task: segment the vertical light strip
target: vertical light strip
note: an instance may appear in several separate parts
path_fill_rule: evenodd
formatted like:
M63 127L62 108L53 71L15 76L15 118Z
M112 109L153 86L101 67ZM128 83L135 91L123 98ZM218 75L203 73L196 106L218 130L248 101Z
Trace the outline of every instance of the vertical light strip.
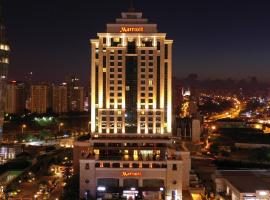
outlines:
M157 40L155 35L153 38L153 46L156 47L157 45Z
M106 39L106 46L109 47L111 46L111 38L109 34L107 34Z
M167 130L169 134L171 133L172 129L172 43L169 43L168 46L168 76L167 78L168 82L168 86L167 91L168 89L167 95L168 93L167 98L168 105L167 108Z
M165 77L164 66L165 53L164 38L160 38L160 109L162 110L161 119L161 134L165 133L164 132L164 128L165 126L164 119L165 121L164 116L165 111L164 108L164 97L165 99L164 90L164 81Z
M98 46L98 44L91 41L92 48L92 52L91 73L91 133L94 133L95 131L95 127L96 121L95 123L96 112L95 114L96 109L95 102L96 96L96 87L95 83L96 77L96 61L95 57L96 53L96 49Z
M124 34L122 34L122 46L125 47L127 43L126 42L126 35Z

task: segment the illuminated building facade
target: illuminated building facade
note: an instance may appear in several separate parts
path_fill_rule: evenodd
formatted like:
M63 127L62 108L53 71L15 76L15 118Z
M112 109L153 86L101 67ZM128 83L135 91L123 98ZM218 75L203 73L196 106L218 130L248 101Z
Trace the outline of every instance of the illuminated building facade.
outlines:
M31 88L31 104L30 108L32 113L37 113L39 114L46 113L49 106L49 87L46 85L42 85L42 84L40 85L32 85Z
M189 182L190 160L189 152L182 151L178 142L171 139L172 95L172 40L168 40L165 33L159 33L156 24L148 23L147 19L143 18L141 12L136 12L132 10L122 13L122 18L116 19L116 23L107 25L107 32L98 34L98 39L91 40L91 92L90 97L91 101L91 139L83 141L75 141L74 146L74 173L80 172L80 197L86 198L90 195L96 198L104 198L109 196L113 199L123 199L134 200L139 198L157 200L182 200L182 190L188 188Z
M25 90L25 84L23 83L18 82L14 81L11 81L11 82L7 84L6 95L6 101L5 108L5 112L9 114L23 113L25 108L26 101Z
M157 25L149 23L147 19L143 18L141 12L123 12L122 18L116 19L116 23L108 24L106 33L98 33L98 39L91 40L91 53L92 51L91 65L91 132L101 134L122 134L126 133L141 134L164 134L171 135L172 107L172 40L166 39L166 33L159 33L157 29Z
M182 200L182 191L189 189L189 173L191 168L190 153L178 148L182 145L175 143L168 137L160 137L140 136L128 134L130 135L106 136L102 135L85 141L76 141L74 144L73 154L74 160L74 172L80 174L80 198L86 198L90 195L98 199L107 196L113 196L113 199L123 199L134 200L138 199L159 200Z
M64 85L54 85L52 88L52 108L54 113L64 113L68 112L67 90L68 92L66 84L62 84Z
M0 140L2 139L3 127L4 118L4 114L6 95L6 84L8 72L9 58L10 47L9 47L6 36L6 32L5 27L3 23L3 18L2 1L0 1Z

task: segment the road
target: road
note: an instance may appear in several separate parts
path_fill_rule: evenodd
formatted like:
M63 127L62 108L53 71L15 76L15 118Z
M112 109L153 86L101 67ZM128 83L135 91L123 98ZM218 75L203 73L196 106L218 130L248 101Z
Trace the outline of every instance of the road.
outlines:
M234 105L235 106L230 109L220 114L214 115L210 117L209 121L214 121L225 118L238 118L240 113L244 108L245 107L244 103L240 102L241 101L236 98L232 98L232 100Z

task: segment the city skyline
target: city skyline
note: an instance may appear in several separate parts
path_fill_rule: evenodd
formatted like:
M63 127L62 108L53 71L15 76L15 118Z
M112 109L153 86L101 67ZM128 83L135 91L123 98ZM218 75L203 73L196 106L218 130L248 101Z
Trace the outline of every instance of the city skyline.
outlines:
M270 42L268 36L270 31L267 25L270 17L268 13L269 3L253 3L249 1L235 3L231 1L214 3L210 1L202 3L198 1L188 3L183 1L178 3L170 1L166 3L155 2L155 9L152 9L153 1L144 2L137 0L135 4L136 9L144 12L145 16L149 16L150 20L158 23L160 31L168 30L170 38L174 39L175 43L173 58L174 74L181 78L191 73L198 73L201 78L242 78L250 76L256 76L262 80L267 80L269 59L267 46ZM96 37L96 32L103 32L105 28L104 24L112 19L128 7L128 1L121 0L117 3L106 2L102 0L97 2L87 2L83 1L75 5L70 2L59 1L53 4L46 2L42 3L32 1L26 2L5 2L5 14L6 24L12 51L11 55L12 61L10 67L10 79L22 80L27 72L33 71L35 80L42 81L46 80L57 81L63 80L66 74L78 74L85 86L88 82L89 66L90 64L88 58L91 50L87 44L90 38ZM106 11L106 15L100 15L104 10ZM94 20L95 16L99 16L99 20ZM157 13L159 17L152 19Z

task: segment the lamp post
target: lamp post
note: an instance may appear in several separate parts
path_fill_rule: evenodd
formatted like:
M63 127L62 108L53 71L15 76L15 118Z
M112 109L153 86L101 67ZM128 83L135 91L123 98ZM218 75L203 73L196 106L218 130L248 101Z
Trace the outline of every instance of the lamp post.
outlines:
M58 131L60 134L61 128L63 125L64 127L64 123L59 123L58 127Z
M21 127L21 131L22 135L24 133L24 129L27 127L24 123Z

